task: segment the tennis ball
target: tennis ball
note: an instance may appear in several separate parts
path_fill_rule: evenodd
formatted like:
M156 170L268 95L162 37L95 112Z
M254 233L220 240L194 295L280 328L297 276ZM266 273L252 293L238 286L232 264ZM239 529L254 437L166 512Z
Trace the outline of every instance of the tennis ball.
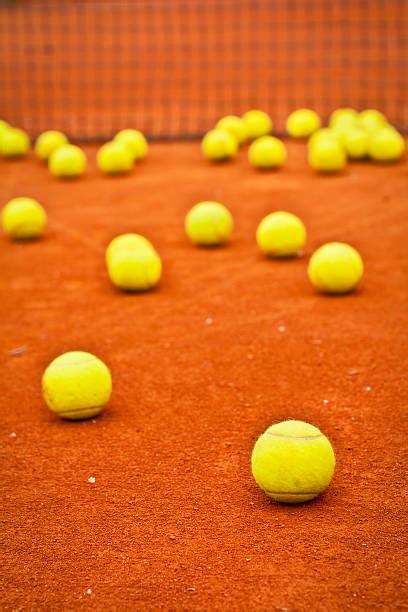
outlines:
M118 141L109 142L103 145L99 150L97 154L97 163L100 170L105 173L110 174L120 174L128 172L133 168L133 154L130 149L125 143L118 140Z
M185 230L187 235L193 243L204 246L213 246L223 244L230 236L233 230L233 218L231 214L223 204L212 201L203 201L192 207L185 218Z
M344 148L339 142L331 138L322 138L317 140L308 147L308 160L310 165L314 170L325 173L329 173L341 171L345 167L347 159Z
M358 120L358 112L351 108L339 108L332 113L329 118L329 127L332 128L337 125L341 124L345 125L356 124Z
M215 129L206 133L201 144L201 149L205 158L212 161L222 161L227 160L236 156L238 149L238 143L235 137L225 130Z
M289 135L295 138L305 138L310 136L314 132L320 128L321 122L317 113L309 109L298 109L290 114L287 120L287 131Z
M127 146L130 150L132 155L133 161L143 160L147 155L148 151L148 144L146 139L142 132L138 130L134 129L124 129L116 134L113 140L114 142L118 142Z
M71 420L78 420L93 417L101 412L110 397L112 389L112 384L110 371L102 361L88 352L74 351L65 353L54 359L44 372L42 380L43 397L49 408L60 417Z
M379 129L373 133L371 135L368 146L368 152L371 158L377 161L388 162L396 161L403 155L405 148L405 143L404 139L394 127L387 126Z
M2 133L11 128L11 127L5 120L1 120L0 118L0 138Z
M318 140L322 139L326 139L326 138L340 142L340 135L335 129L329 128L321 128L312 134L308 141L308 146L310 147L315 145Z
M341 142L348 157L355 159L365 158L368 154L369 140L370 140L367 131L359 127L350 126L348 129L344 129L341 133Z
M68 143L68 139L62 132L53 130L49 130L41 134L36 141L35 146L35 152L38 158L43 161L47 160L54 151L60 147Z
M315 251L310 259L308 267L308 276L315 288L322 292L338 294L349 292L354 289L362 278L364 269L362 258L356 250L348 244L336 242L332 242L322 246Z
M333 478L335 467L335 455L329 439L316 426L297 420L288 420L270 426L259 438L255 444L252 452L251 461L252 474L259 487L270 497L276 501L293 504L308 501L315 498L327 488Z
M359 123L361 127L370 133L374 132L378 129L387 125L388 124L387 119L384 114L374 109L368 109L359 113L358 118Z
M296 215L283 211L279 211L267 215L260 223L256 232L256 240L259 247L262 252L269 256L276 257L283 257L294 256L305 246L306 238L306 230L302 221Z
M235 138L240 145L247 139L247 132L245 123L242 118L233 115L229 115L222 118L218 121L216 125L216 129L224 130L231 134Z
M46 224L47 216L41 204L32 198L19 197L11 200L4 206L1 217L2 225L4 232L12 238L17 240L22 239L30 239L38 237L42 234Z
M145 291L157 285L161 277L162 268L161 259L149 241L143 237L136 234L125 234L114 239L107 248L106 257L106 261L108 272L110 279L114 285L121 289L129 291Z
M9 158L25 156L29 151L30 147L30 140L26 132L21 129L9 127L2 131L0 141L0 153L5 157L9 157Z
M251 165L257 168L265 169L283 166L286 160L286 147L282 141L272 136L263 136L253 141L250 146L248 152L248 158Z
M112 253L120 249L146 249L151 251L155 251L155 250L152 244L148 239L141 235L133 233L128 233L117 236L113 239L108 246L106 252L106 262L108 262Z
M272 121L268 114L263 111L259 110L249 110L241 116L245 126L247 137L250 139L255 139L260 137L271 133L273 125Z
M49 162L49 170L54 176L62 178L74 178L83 174L86 168L86 162L87 164L85 153L77 146L71 144L67 144L58 148L50 155Z

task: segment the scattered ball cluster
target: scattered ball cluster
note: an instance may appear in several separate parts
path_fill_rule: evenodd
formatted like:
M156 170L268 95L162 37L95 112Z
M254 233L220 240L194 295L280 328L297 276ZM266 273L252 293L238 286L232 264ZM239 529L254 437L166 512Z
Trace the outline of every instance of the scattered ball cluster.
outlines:
M270 426L258 439L253 449L251 461L253 477L262 490L274 500L289 503L299 503L313 499L329 485L335 470L335 455L329 440L314 426L301 421L291 420ZM367 110L359 113L352 108L341 108L331 114L327 127L323 127L320 117L310 109L297 109L287 118L287 133L293 138L308 139L308 158L310 166L318 172L329 173L342 170L349 159L372 159L381 163L399 160L405 149L404 139L379 111ZM43 397L50 410L64 419L79 420L96 416L109 401L112 390L111 372L102 361L90 353L75 351L59 355L45 370L42 381ZM248 159L251 166L263 170L283 167L288 156L284 142L272 135L273 123L269 115L261 110L251 110L240 116L230 115L222 118L203 138L201 147L204 157L211 161L224 161L235 157L240 147L249 142ZM134 232L114 237L106 249L105 262L108 276L113 286L123 291L143 292L155 288L162 277L162 262L159 254L147 238ZM355 290L363 276L364 268L361 256L351 245L340 242L325 243L311 255L307 269L308 278L318 293L343 294ZM261 220L256 230L256 242L262 254L269 258L290 258L302 256L307 242L307 230L301 219L289 211L274 211ZM230 211L220 202L203 201L192 207L184 219L185 233L192 243L201 247L218 247L230 240L234 227L234 220ZM86 171L87 159L83 150L70 142L62 132L51 130L41 134L35 142L34 151L37 158L47 164L52 175L65 179L79 177ZM123 129L109 142L101 146L97 154L97 165L102 174L128 174L136 163L147 156L148 144L143 134L136 129ZM39 202L30 197L17 197L7 203L0 214L3 231L12 239L21 241L38 238L43 234L48 216ZM30 140L26 132L0 120L0 154L5 157L23 157L30 151Z

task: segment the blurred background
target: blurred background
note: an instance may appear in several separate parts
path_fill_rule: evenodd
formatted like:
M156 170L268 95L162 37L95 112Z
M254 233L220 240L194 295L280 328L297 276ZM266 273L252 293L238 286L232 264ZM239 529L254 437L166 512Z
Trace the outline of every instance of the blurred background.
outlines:
M352 106L359 110L378 107L401 132L408 130L408 2L403 0L200 0L1 0L0 5L0 67L2 78L0 102L0 118L25 128L33 138L46 129L60 129L72 139L82 141L106 140L123 127L137 127L152 139L184 139L200 137L221 115L240 114L253 107L265 110L273 116L276 134L283 133L287 115L296 108L306 106L314 109L325 118L336 107Z

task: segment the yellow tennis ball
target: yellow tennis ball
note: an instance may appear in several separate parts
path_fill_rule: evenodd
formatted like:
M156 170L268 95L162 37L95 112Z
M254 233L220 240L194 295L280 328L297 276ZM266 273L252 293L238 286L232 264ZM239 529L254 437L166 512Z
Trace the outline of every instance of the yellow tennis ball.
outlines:
M234 115L229 115L222 118L218 121L216 125L216 129L224 130L231 134L235 138L240 145L247 140L247 134L246 127L245 123L242 118Z
M206 133L201 144L201 149L205 158L212 161L222 161L227 160L236 156L238 149L238 143L235 137L225 130L215 129Z
M11 128L10 124L4 120L1 120L0 118L0 138L2 133Z
M86 168L87 161L84 151L77 146L71 144L67 144L60 147L52 153L49 159L49 170L54 176L62 178L74 178L83 174Z
M185 218L185 230L187 235L191 241L199 245L206 246L214 246L222 244L229 238L233 230L233 218L230 212L223 204L213 201L203 201L192 207Z
M259 438L255 444L252 452L251 461L252 474L259 487L270 497L276 501L293 504L308 501L315 498L328 487L334 474L335 466L335 455L331 444L327 437L315 426L298 420L288 420L270 426Z
M371 133L382 127L386 126L388 124L387 119L384 114L374 109L368 109L359 113L358 117L358 121L361 127L370 133Z
M332 242L322 246L315 251L310 259L308 267L308 275L311 282L315 288L324 293L331 293L338 294L350 292L357 286L363 275L364 267L362 259L360 255L354 248L349 245L344 243Z
M107 174L122 174L130 171L133 166L133 155L129 147L119 141L113 141L105 144L100 148L97 154L97 164L100 170Z
M359 115L357 111L351 108L340 108L331 113L329 120L329 127L333 128L337 125L353 125L357 123Z
M30 239L38 237L42 234L47 220L47 216L44 209L39 202L31 198L23 197L19 197L11 200L3 207L1 218L2 226L5 233L14 239Z
M43 161L47 160L54 151L60 147L68 143L68 139L62 132L54 130L50 130L42 133L37 139L35 145L35 152L38 158Z
M344 148L340 142L330 138L322 138L317 140L308 147L308 160L311 167L315 170L324 173L329 173L341 171L346 166L347 158Z
M283 166L287 158L286 147L282 141L272 136L262 136L252 142L248 150L248 158L251 165L261 169L275 168Z
M74 351L62 354L51 362L43 374L42 383L43 397L50 410L62 418L72 420L79 420L93 417L102 411L111 396L112 384L110 371L102 361L90 353L81 351Z
M368 155L369 141L370 139L368 133L360 127L351 126L348 129L344 129L341 134L341 141L347 156L353 159L359 159L364 158Z
M25 156L29 151L30 147L30 140L28 135L23 129L9 127L4 129L1 134L0 143L0 153L5 157L9 157L9 158Z
M294 256L305 246L306 238L306 229L303 223L298 217L291 213L282 211L277 211L266 216L260 223L256 232L256 240L259 247L262 252L269 256L276 257L283 257Z
M247 138L251 139L255 139L260 137L271 133L273 127L273 123L271 118L266 112L259 110L250 110L243 114L242 117L246 130Z
M396 161L403 155L405 148L405 143L404 139L399 132L390 126L386 126L379 129L370 135L368 147L368 152L371 158L377 161L388 162Z
M116 134L113 140L114 142L118 142L127 146L130 150L134 161L142 160L147 156L148 150L148 143L145 137L141 131L134 129L124 129Z
M158 254L149 242L141 236L128 234L115 238L108 247L106 255L106 261L109 278L115 286L123 290L130 291L145 291L152 288L157 285L161 277L162 269L161 259Z
M287 120L287 131L289 135L295 138L305 138L310 136L314 132L319 129L321 125L321 121L318 115L315 111L308 109L298 109L290 114Z
M134 233L127 233L115 237L110 243L107 248L106 253L106 262L108 263L112 253L121 249L146 249L151 251L155 251L155 250L152 244L148 239L141 235Z

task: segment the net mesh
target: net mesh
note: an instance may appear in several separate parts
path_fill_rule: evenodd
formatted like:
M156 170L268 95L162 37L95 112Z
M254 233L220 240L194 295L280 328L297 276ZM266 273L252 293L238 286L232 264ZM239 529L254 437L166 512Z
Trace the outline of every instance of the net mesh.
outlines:
M0 67L2 78L0 98L0 116L25 128L34 136L46 129L60 129L76 140L104 140L123 127L137 127L153 138L194 138L210 128L219 117L226 114L240 114L251 108L258 108L271 112L277 133L283 132L287 115L291 110L305 106L313 108L325 116L338 106L352 106L358 109L373 107L382 110L400 130L408 130L408 2L403 0L220 0L58 0L1 0L0 5Z

